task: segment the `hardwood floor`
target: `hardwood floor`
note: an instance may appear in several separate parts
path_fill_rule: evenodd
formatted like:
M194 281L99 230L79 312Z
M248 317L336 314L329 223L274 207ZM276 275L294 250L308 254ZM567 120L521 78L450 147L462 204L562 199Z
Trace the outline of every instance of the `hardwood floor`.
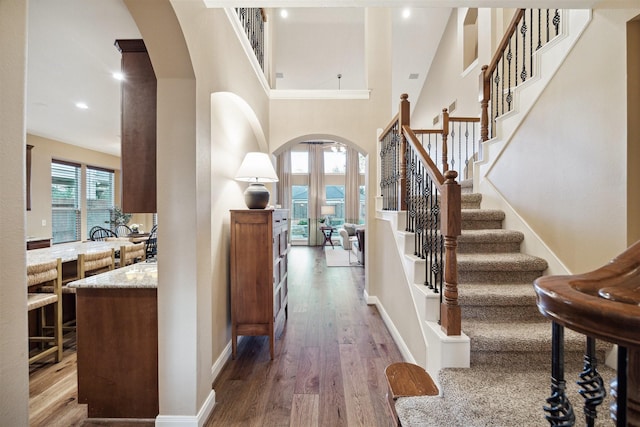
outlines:
M385 366L403 360L375 307L367 306L363 296L364 270L356 267L326 267L322 250L318 248L294 247L289 256L289 302L288 319L283 332L276 340L275 359L270 361L268 337L242 337L239 342L237 359L228 362L213 385L216 392L216 405L206 425L210 427L227 426L392 426L392 416L386 401ZM86 405L77 404L76 356L74 347L66 351L62 363L32 365L30 369L30 426L103 426L114 424L104 421L87 419ZM118 427L153 425L153 423L116 423Z
M267 337L245 337L240 340L237 360L230 360L214 383L217 405L205 426L392 426L392 416L386 401L386 383L383 371L388 364L403 360L398 350L375 307L368 306L363 296L364 272L360 267L326 267L323 251L318 248L292 247L289 260L289 316L283 333L276 341L276 358L270 361Z

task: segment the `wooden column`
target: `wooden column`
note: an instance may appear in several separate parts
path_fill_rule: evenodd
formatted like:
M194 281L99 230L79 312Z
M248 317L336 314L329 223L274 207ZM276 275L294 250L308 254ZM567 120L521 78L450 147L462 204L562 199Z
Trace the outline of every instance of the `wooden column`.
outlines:
M488 109L488 105L490 98L490 82L486 79L485 75L489 66L483 65L481 73L479 77L479 82L480 92L479 97L481 105L481 116L480 127L481 141L483 142L489 140L488 133L488 124L489 120Z
M442 109L442 130L443 128L442 135L442 157L443 173L448 171L448 148L447 143L449 132L449 114L447 108Z
M143 40L116 40L115 44L122 55L121 68L124 78L122 85L121 118L121 163L122 207L123 211L131 213L157 213L156 202L156 108L157 86L156 77L147 51Z
M461 335L461 309L458 303L457 251L457 238L461 233L461 187L456 181L457 171L448 171L444 174L445 180L442 190L441 231L444 238L445 256L443 301L441 305L441 327L447 336Z
M403 131L403 126L410 126L410 104L408 100L408 94L405 93L401 95L401 101L399 107L399 114L398 119L400 138L400 148L399 169L400 177L398 185L399 194L397 210L401 211L407 209L407 173L406 160L405 156L407 144Z

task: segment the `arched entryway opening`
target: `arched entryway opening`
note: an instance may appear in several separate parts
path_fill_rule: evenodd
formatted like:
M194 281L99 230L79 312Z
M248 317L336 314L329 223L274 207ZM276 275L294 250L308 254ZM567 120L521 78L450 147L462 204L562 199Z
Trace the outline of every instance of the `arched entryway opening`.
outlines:
M349 242L337 231L342 228L352 229L356 227L364 228L366 222L367 188L366 180L367 162L367 152L353 142L338 136L337 135L304 135L287 142L275 152L280 180L277 193L277 204L291 211L291 244L315 246L323 245L326 239L321 227L332 227L335 231L330 237L333 243L339 245L344 249L349 249Z

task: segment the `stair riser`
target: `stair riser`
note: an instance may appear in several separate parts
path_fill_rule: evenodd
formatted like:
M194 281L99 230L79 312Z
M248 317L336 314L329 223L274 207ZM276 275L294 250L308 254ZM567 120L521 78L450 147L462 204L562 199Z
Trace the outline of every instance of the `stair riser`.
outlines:
M497 320L518 319L518 322L541 321L543 318L534 303L534 305L528 306L462 306L462 316L463 320Z
M551 372L551 352L543 351L536 353L490 352L480 352L472 353L470 360L472 365L479 364L485 365L488 364L508 366L515 368L517 367L525 372L531 370L532 366L544 371L549 372L549 383ZM575 351L565 351L564 355L565 361L565 372L573 371L577 372L581 371L583 364L584 350L577 350ZM606 357L605 351L601 350L597 352L598 365L603 364ZM576 379L573 375L566 374L565 379L569 381ZM451 390L443 385L443 389ZM547 379L541 378L542 382Z
M534 280L542 275L542 271L472 271L458 271L458 283L509 283L533 283Z
M501 242L497 243L475 243L458 242L457 253L497 253L520 252L520 242L505 243Z
M462 230L472 230L493 229L502 229L502 220L462 220Z
M461 208L464 209L480 209L480 203L478 202L472 201L466 202L463 200L461 204Z

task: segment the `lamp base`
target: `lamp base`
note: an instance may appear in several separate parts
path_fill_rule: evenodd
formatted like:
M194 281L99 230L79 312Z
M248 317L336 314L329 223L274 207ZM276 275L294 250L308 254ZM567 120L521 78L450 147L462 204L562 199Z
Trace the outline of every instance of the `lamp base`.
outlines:
M267 207L269 201L270 193L262 183L251 183L244 192L245 202L249 209L263 209Z

